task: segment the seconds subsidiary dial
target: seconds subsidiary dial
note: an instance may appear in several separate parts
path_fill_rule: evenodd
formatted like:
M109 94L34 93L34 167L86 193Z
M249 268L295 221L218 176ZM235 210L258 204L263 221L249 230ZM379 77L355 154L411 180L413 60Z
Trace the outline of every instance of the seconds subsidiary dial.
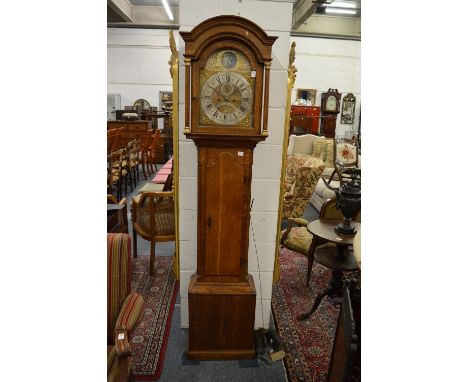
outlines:
M205 114L209 119L217 124L226 125L239 125L252 110L253 94L252 88L246 78L240 74L232 71L215 73L206 80L201 89L201 107Z

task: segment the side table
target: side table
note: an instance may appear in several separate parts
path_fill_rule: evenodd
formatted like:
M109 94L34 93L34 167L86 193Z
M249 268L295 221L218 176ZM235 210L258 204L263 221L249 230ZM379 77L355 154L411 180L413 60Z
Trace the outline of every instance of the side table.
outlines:
M342 277L343 271L353 271L358 269L356 261L351 248L353 244L354 236L338 235L334 229L342 220L315 220L310 223L307 228L310 233L316 237L328 242L335 243L337 248L323 248L317 249L313 255L315 260L322 265L332 270L332 278L328 287L318 295L310 311L297 316L299 320L303 320L310 316L317 308L322 300L325 296L336 297L341 297L343 293L343 281ZM360 229L360 223L353 222L353 226L358 230Z

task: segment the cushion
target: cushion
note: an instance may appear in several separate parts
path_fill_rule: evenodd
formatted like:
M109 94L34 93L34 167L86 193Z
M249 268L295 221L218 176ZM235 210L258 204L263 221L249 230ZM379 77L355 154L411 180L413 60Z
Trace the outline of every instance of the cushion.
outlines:
M163 189L164 185L163 184L159 184L148 182L150 183L146 183L138 192L138 193L149 192L161 192Z
M304 135L300 136L296 136L292 149L292 154L294 155L298 154L303 155L311 155L314 147L314 143L315 137L312 135Z
M317 184L314 190L314 193L326 200L326 199L330 199L336 196L335 192L327 188L323 180L324 179L320 179ZM339 181L336 181L332 180L330 184L331 187L336 188L340 186L340 185Z
M168 175L166 174L157 174L153 180L154 183L160 183L164 184L166 182Z
M326 168L334 167L334 156L333 151L334 139L328 139L322 138L324 139L318 139L314 140L314 147L311 156L315 158L321 159L324 163Z
M307 227L293 227L287 237L284 241L284 245L290 248L298 251L304 254L307 254L309 249L312 242L313 236L307 229Z
M169 175L171 173L171 169L167 168L163 168L161 169L156 173L159 175Z

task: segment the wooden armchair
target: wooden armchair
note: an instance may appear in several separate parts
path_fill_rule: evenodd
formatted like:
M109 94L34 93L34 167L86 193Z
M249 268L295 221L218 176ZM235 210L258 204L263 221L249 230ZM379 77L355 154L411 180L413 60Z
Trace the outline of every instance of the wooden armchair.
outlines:
M306 285L308 287L312 267L314 259L314 254L317 247L322 245L335 246L326 241L311 234L307 229L308 221L302 218L293 218L288 218L288 227L283 232L280 241L281 244L290 249L306 255L308 259L308 267ZM325 220L343 219L343 214L336 207L336 197L328 200L323 204L318 219ZM360 212L354 219L356 221L360 220Z
M140 151L139 162L141 163L142 169L143 174L146 180L148 175L152 174L152 170L150 166L150 148L152 140L153 133L151 129L147 130L147 131L144 139L140 146ZM147 176L147 172L148 170L148 174Z
M122 181L124 181L125 187L125 193L127 193L127 181L128 172L126 168L125 159L125 150L121 149L111 153L108 157L108 193L112 194L115 187L117 190L117 199L121 200L122 192Z
M119 147L120 138L124 129L124 127L113 129L107 131L107 151L108 155L114 151L116 151Z
M132 218L133 232L134 257L137 257L137 235L151 242L150 263L150 275L154 274L155 244L158 241L163 242L175 240L175 216L174 195L173 191L168 191L164 192L145 192L132 198L131 214Z
M139 155L140 147L139 140L135 139L128 143L126 156L127 158L127 169L129 177L128 178L130 185L131 191L133 191L133 183L136 189L137 183L139 180Z
M109 233L107 237L107 349L108 381L123 381L127 380L130 373L131 359L131 351L129 337L142 316L144 301L142 296L135 292L131 292L131 240L129 234L117 233Z
M157 129L156 130L153 136L153 139L149 148L149 156L150 160L149 161L151 168L152 170L153 168L153 163L155 168L157 167L157 150L160 139L161 131Z

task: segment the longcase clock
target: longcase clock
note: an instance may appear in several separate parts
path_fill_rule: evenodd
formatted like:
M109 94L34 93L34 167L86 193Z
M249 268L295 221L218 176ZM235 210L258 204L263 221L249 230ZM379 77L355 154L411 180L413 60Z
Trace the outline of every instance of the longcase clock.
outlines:
M189 32L179 32L185 42L185 135L196 143L198 154L198 221L197 244L197 272L191 278L189 286L189 342L187 357L191 359L239 359L255 357L253 340L254 334L256 291L252 276L248 274L248 246L250 215L250 201L253 151L257 143L267 138L269 80L272 46L277 37L268 36L260 27L245 18L234 16L219 16L204 21Z
M326 93L322 93L321 98L321 131L324 136L328 138L335 138L336 118L340 111L340 107L341 93L339 93L337 89L330 89Z

